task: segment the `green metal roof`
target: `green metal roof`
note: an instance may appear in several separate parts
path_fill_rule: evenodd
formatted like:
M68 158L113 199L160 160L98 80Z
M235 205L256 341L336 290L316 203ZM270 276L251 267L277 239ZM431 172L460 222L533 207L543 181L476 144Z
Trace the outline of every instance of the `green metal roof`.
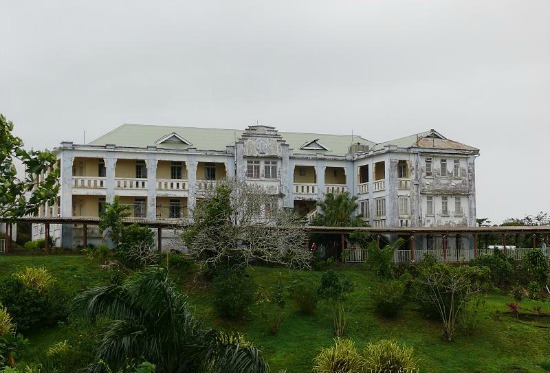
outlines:
M102 145L111 144L124 147L141 147L154 146L167 149L182 149L195 148L199 150L224 151L227 146L234 145L245 131L244 130L186 127L146 125L136 124L125 124L89 143L89 145ZM359 143L371 147L376 144L359 136L288 132L278 132L295 154L314 154L318 153L330 155L343 155L348 154L351 143ZM301 150L302 145L315 141L329 150ZM190 145L182 143L170 142L158 143L162 138L169 138L171 134L178 135L173 139L182 138L190 143Z

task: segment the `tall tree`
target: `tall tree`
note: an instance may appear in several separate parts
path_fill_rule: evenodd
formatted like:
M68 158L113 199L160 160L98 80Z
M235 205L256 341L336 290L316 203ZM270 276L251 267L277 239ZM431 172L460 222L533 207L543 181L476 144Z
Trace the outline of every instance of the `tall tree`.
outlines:
M12 134L14 126L12 122L7 120L4 115L0 114L0 217L11 221L28 214L36 214L40 206L46 203L53 203L58 195L59 186L58 182L59 170L56 165L56 157L51 151L28 151L23 148L23 141ZM22 178L17 174L16 163L22 163L26 175Z
M108 317L110 321L96 352L96 364L93 368L93 372L106 372L105 362L113 371L124 368L128 362L138 363L144 361L155 364L159 372L173 373L194 372L216 373L229 372L268 372L269 368L258 350L238 336L203 328L189 311L184 297L168 279L166 269L154 268L143 272L138 272L120 284L113 284L88 290L78 295L73 302L72 311L73 317L85 317L95 320L99 317Z

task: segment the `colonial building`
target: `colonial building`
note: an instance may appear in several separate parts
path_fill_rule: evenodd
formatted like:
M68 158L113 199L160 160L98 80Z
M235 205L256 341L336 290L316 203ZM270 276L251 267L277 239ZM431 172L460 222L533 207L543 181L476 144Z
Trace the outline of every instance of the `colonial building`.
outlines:
M480 150L452 140L433 130L386 142L376 143L359 136L287 132L279 132L273 127L257 125L240 130L125 124L86 145L63 142L57 151L61 169L61 187L58 205L44 208L40 213L44 216L53 215L65 217L98 217L106 203L119 196L120 202L131 206L132 217L150 220L188 219L199 198L219 181L229 178L237 178L261 185L277 200L280 207L293 207L305 214L314 214L316 204L325 194L347 192L358 197L360 214L373 227L408 227L475 226L475 160ZM59 226L54 236L57 245L70 246L79 244L78 231L72 225ZM428 238L425 245L431 245Z

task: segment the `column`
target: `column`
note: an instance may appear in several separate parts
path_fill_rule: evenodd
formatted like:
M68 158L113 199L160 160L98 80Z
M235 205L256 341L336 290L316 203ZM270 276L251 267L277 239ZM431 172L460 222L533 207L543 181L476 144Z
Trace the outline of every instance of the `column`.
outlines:
M197 180L196 176L198 163L195 156L191 155L187 163L188 171L188 181L189 185L188 187L189 191L188 204L189 217L192 218L192 213L195 207L196 203L196 192L197 194L196 185L196 180Z
M316 177L316 182L318 190L318 200L322 200L324 198L325 192L325 169L326 167L324 161L320 160L317 160L315 167Z
M116 182L116 166L117 160L113 153L107 153L107 157L104 159L106 170L106 202L109 203L113 203L115 194Z
M156 210L157 188L157 162L156 155L152 153L147 160L146 158L147 172L147 220L156 220Z

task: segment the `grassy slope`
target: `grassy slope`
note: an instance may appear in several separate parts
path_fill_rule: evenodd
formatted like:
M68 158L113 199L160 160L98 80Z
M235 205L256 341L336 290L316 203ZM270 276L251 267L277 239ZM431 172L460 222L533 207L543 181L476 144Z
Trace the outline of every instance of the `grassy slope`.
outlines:
M414 348L423 372L544 372L540 365L544 361L550 362L550 329L536 327L540 325L550 326L550 321L519 321L501 313L508 310L504 303L512 301L510 297L496 294L487 295L485 306L481 314L481 323L475 334L470 336L458 334L455 342L446 343L441 340L441 327L439 323L425 320L419 317L414 304L408 304L403 314L396 320L388 321L375 316L369 295L379 280L361 267L353 267L340 270L356 284L356 290L351 294L349 305L348 335L360 350L369 342L385 338L394 338ZM332 345L332 323L329 310L320 304L314 316L304 316L297 313L294 305L288 299L286 310L287 315L277 336L271 336L265 330L267 325L259 315L259 306L254 306L246 320L230 323L219 320L213 314L210 307L211 301L208 285L193 281L193 276L185 276L174 270L173 274L189 296L189 301L196 314L205 319L205 323L218 327L237 330L246 334L249 340L262 349L274 373L284 368L289 372L311 372L312 361L320 348ZM43 265L72 290L77 291L81 285L91 286L107 282L110 274L98 268L97 263L78 256L54 256L12 257L0 256L0 279L28 265ZM280 269L254 267L248 272L261 287L269 287L279 280L286 284L299 280L319 284L322 273L313 271L292 271ZM28 361L37 361L37 357L52 343L67 338L64 329L55 329L42 332L30 337L31 345L27 354ZM522 307L531 308L536 302L523 301ZM543 309L550 313L550 305L543 303Z

